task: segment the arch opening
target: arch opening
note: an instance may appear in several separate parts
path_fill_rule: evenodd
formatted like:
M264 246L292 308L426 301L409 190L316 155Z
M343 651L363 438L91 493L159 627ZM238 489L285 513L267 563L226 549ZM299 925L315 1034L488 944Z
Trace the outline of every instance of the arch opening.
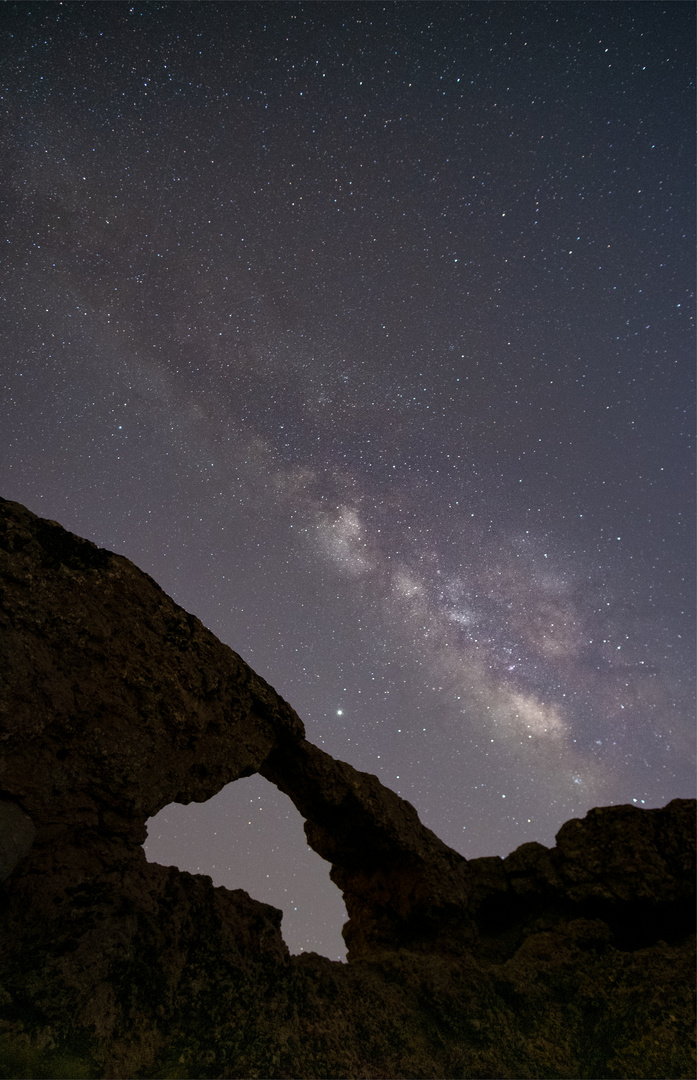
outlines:
M329 877L329 864L308 846L303 829L303 819L289 797L260 775L256 774L227 784L217 795L202 803L171 803L147 821L148 837L143 845L148 861L211 877L215 886L245 890L253 898L283 910L282 935L291 953L316 952L333 960L346 961L346 947L341 934L341 927L348 917L341 893Z

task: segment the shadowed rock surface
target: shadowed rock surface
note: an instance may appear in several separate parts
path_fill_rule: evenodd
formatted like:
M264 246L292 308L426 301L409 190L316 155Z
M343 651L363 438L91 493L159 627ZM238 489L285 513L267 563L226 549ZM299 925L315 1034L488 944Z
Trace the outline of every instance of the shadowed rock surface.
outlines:
M333 758L305 740L301 720L269 685L129 561L92 545L18 505L0 500L0 877L0 1076L207 1077L692 1077L694 1073L694 800L675 800L662 809L600 808L561 827L555 849L527 843L505 858L466 860L422 825L414 808L371 776ZM308 843L332 865L331 876L345 897L348 965L314 955L290 956L280 933L281 912L238 891L214 888L209 878L147 863L144 853L145 821L169 803L207 800L229 782L258 771L290 796L305 820Z

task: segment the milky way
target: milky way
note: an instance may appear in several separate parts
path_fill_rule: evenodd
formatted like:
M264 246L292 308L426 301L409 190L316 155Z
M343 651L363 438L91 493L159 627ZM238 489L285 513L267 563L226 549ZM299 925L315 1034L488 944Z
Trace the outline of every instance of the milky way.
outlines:
M2 494L131 559L242 656L299 711L311 741L379 778L414 804L426 825L468 857L506 853L529 839L551 844L561 823L599 804L659 805L693 793L694 641L693 552L694 10L686 4L154 4L5 4L2 11L5 199L9 205L2 292ZM169 807L150 823L149 858L202 872L281 907L289 947L341 956L342 903L324 864L304 843L301 819L285 797L257 776L234 784L202 807Z

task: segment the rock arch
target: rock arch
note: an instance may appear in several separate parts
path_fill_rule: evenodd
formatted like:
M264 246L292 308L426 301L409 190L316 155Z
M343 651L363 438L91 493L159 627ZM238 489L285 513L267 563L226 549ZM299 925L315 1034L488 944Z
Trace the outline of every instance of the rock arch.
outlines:
M30 1075L78 1075L57 1053L78 1053L82 1075L306 1076L501 1075L695 1075L689 1049L694 1017L694 800L676 799L661 809L599 808L562 826L554 849L527 843L506 858L463 859L421 824L413 807L379 782L309 743L298 715L271 687L128 560L95 547L14 503L0 500L0 864L0 1067L6 1051L36 1064ZM257 772L289 796L304 819L308 844L327 861L347 906L347 966L316 956L291 957L280 933L281 912L238 891L213 887L208 879L145 861L145 821L171 802L205 801L229 783Z
M413 807L372 777L334 759L305 739L303 723L293 709L234 652L170 599L155 582L126 559L67 532L57 523L40 519L22 506L2 501L0 548L5 556L4 608L13 614L6 631L6 671L3 794L28 815L36 831L33 860L62 861L83 876L104 859L135 867L142 854L146 820L171 802L205 801L231 782L258 772L290 797L305 820L309 846L332 865L331 876L343 894L349 916L345 932L350 957L445 936L465 943L472 940L473 925L467 912L467 862L421 824Z

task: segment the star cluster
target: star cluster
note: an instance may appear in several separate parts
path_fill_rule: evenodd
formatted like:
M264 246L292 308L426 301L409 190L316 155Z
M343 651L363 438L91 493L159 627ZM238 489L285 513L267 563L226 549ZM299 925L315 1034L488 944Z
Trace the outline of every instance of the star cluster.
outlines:
M135 561L272 683L304 718L310 739L401 793L435 832L468 857L508 852L528 839L550 844L563 821L596 805L629 802L652 807L692 793L694 689L693 531L694 11L690 5L538 3L149 3L5 4L1 23L6 123L1 137L9 203L2 287L2 494ZM287 798L257 777L238 782L201 807L169 807L151 822L148 857L202 872L282 907L290 947L341 955L342 903Z

